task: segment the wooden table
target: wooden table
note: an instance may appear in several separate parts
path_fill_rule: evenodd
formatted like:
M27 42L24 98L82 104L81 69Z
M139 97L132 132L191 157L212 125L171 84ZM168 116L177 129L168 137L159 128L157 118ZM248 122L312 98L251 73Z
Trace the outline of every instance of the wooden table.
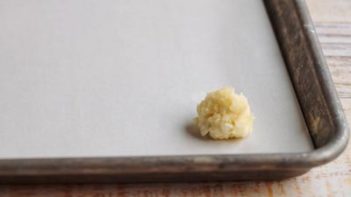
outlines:
M310 197L315 196L351 196L351 146L349 146L342 156L333 162L324 166L316 168L303 176L279 182L260 182L238 183L214 183L192 184L154 184L120 185L115 184L105 185L59 185L15 186L0 186L0 196L56 196L103 197L126 196L271 196L306 196ZM349 122L351 122L351 0L307 0L316 28L336 86L346 114Z

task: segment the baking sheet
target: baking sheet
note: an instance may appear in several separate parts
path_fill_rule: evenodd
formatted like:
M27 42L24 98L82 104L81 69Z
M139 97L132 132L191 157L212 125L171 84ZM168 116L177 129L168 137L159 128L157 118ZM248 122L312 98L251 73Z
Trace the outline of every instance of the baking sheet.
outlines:
M254 0L146 0L104 0L100 1L86 0L61 1L29 0L3 0L0 5L0 158L127 156L217 154L270 153L285 153L310 151L313 147L276 40L262 1ZM219 141L205 140L193 134L191 123L198 102L210 91L225 86L232 86L247 96L256 119L253 133L249 138L242 140Z

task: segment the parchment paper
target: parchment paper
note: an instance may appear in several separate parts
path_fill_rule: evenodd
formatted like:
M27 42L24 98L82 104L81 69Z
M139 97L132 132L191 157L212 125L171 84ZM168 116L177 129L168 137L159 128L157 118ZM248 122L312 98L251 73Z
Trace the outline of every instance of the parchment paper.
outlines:
M67 157L176 155L213 154L280 153L311 151L312 145L292 86L263 3L258 0L75 0L68 1L56 0L2 0L0 7L0 158ZM190 124L196 112L196 106L207 92L224 86L232 86L247 96L256 118L252 135L244 140L221 141L205 140L193 134L194 129Z

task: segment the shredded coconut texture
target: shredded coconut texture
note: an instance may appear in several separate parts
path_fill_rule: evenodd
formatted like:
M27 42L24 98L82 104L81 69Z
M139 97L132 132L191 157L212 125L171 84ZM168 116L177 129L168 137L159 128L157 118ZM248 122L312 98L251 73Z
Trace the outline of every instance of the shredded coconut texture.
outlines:
M195 123L198 127L200 131L202 136L209 135L211 138L220 140L224 139L237 138L243 138L249 135L252 131L254 118L250 110L250 107L246 98L244 95L235 93L234 89L227 87L208 93L206 97L197 107L197 111L198 117L195 118Z

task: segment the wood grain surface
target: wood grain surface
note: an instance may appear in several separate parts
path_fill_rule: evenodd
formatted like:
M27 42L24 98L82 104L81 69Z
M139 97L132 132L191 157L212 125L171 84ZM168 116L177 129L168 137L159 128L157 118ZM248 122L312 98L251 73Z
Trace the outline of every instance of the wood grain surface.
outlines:
M351 196L351 146L336 160L326 165L314 169L302 176L288 180L277 182L220 183L174 184L139 184L119 185L115 184L103 185L68 185L2 186L0 188L0 196L56 196L103 197L126 196L204 196L267 196L271 197L284 196L306 196L310 197L329 196ZM308 5L313 19L315 23L317 32L325 55L347 117L348 121L351 122L351 0L307 0Z

